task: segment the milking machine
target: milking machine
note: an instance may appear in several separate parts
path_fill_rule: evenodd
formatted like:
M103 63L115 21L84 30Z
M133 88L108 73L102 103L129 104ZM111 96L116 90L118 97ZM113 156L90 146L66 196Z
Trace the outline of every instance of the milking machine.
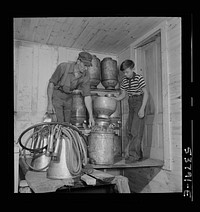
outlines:
M40 123L34 125L28 128L22 132L18 139L19 144L22 148L22 154L25 162L31 170L38 171L47 171L47 178L56 179L61 179L72 178L80 175L83 167L87 166L87 147L85 137L79 129L73 125L67 123L51 122L51 118L50 120ZM28 159L27 155L27 151L30 153ZM31 157L31 162L27 160Z

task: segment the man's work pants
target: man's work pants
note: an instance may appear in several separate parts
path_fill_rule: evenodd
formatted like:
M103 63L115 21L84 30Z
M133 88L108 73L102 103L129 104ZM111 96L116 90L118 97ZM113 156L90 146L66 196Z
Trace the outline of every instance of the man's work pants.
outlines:
M57 92L55 91L53 95L53 97L52 102L56 112L57 121L59 122L63 122L70 123L71 116L72 104L72 94L70 94L60 95L59 91Z

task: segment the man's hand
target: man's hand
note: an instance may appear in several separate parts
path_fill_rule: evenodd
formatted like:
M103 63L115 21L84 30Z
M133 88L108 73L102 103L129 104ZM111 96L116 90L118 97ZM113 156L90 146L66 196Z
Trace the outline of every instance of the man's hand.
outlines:
M48 113L55 113L55 108L53 107L52 100L53 92L54 88L54 84L51 82L49 82L47 90L47 95L48 99L47 110Z
M93 117L89 117L89 123L88 127L90 128L90 127L95 125L95 122Z
M95 122L93 116L92 104L92 100L91 96L86 96L84 99L85 105L87 109L89 116L89 123L88 127L94 126L95 124Z
M47 106L47 112L50 113L55 113L55 109L53 105L54 104L49 103Z

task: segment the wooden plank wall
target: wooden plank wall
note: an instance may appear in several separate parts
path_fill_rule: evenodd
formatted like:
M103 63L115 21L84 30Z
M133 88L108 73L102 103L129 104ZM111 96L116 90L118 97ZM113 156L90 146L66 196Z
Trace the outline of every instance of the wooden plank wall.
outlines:
M14 43L14 112L14 140L17 141L18 137L24 130L33 125L42 121L42 117L46 111L47 103L47 89L48 81L55 69L58 64L62 62L75 61L77 58L80 50L65 48L63 47L51 46L29 42L15 40ZM113 55L99 54L95 52L91 52L91 54L95 54L101 61L105 57L112 57L114 60L117 57ZM101 84L97 87L103 87Z
M147 168L125 169L125 175L129 180L129 184L131 191L135 192L146 193L178 192L182 192L182 133L181 128L182 124L181 109L181 52L181 18L171 18L167 23L167 60L168 72L169 84L170 108L170 137L172 157L172 170L167 170L159 168ZM119 61L124 58L124 54L118 56ZM128 53L126 56L128 57Z

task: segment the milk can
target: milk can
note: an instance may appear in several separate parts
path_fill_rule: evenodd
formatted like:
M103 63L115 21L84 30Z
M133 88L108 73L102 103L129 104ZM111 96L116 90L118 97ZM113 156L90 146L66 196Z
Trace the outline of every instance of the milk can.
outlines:
M100 83L101 78L101 74L100 59L96 57L96 55L91 56L93 57L92 60L92 67L91 65L88 69L90 77L90 86L92 89L96 89L98 84Z
M112 59L113 58L107 57L101 61L101 82L103 86L107 89L114 89L118 82L118 74L117 61Z
M72 94L73 94L72 101L72 105L71 122L72 124L78 127L83 127L83 124L86 119L86 109L84 101L82 94L80 90L74 90Z
M114 132L92 131L88 138L88 152L90 160L95 164L104 165L112 165L114 162Z

